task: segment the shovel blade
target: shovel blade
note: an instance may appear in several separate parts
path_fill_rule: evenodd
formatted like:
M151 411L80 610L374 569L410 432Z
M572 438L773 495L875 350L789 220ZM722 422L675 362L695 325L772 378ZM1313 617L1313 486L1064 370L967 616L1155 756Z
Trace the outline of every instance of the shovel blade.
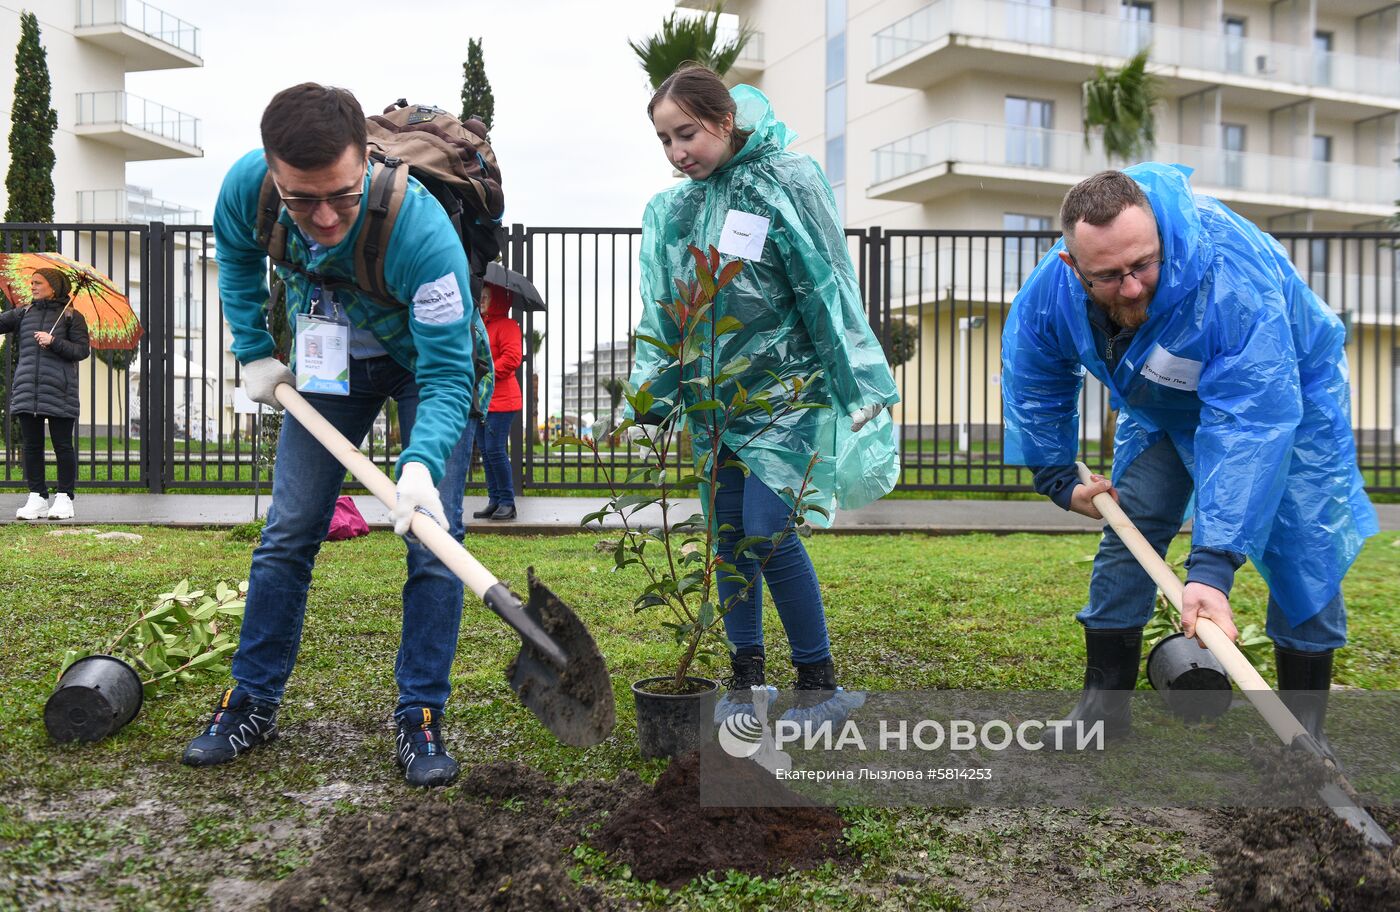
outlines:
M615 722L615 708L611 680L604 660L589 632L571 609L538 580L531 566L528 571L529 596L523 607L524 612L542 628L568 658L562 668L526 640L506 671L510 685L519 698L560 741L573 747L588 747L601 742L611 733Z

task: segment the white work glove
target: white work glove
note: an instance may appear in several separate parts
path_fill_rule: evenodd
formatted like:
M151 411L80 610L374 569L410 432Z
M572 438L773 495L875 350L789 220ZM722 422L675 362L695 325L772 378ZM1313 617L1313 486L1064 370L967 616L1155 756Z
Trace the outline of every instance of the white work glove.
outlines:
M241 371L246 393L250 399L270 407L277 411L282 411L282 406L275 396L275 388L282 383L287 383L295 388L296 382L295 376L286 365L273 357L265 357L244 365Z
M401 465L396 491L396 503L390 512L396 534L403 536L409 533L413 515L417 512L425 513L444 530L448 529L444 508L438 491L432 480L428 469L423 463L410 461Z
M632 446L641 446L642 442L648 438L648 432L640 425L635 424L624 430L624 435L627 445Z
M875 403L852 411L848 416L852 422L850 429L853 432L857 432L867 423L878 415L884 408L883 404L879 403Z

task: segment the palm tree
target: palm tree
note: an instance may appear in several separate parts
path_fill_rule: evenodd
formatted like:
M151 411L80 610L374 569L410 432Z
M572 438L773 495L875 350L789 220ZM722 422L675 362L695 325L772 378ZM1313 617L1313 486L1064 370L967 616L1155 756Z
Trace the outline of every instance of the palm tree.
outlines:
M608 393L610 401L610 409L607 424L610 434L618 423L617 418L618 411L625 393L625 381L617 377L610 377L599 381L598 385Z
M638 42L628 41L629 45L637 56L654 90L684 63L693 62L706 66L722 76L730 69L753 35L752 29L741 24L737 35L730 40L720 43L718 21L724 10L722 1L711 10L697 17L673 12L663 20L660 32Z
M1126 162L1140 160L1149 154L1155 143L1155 109L1161 98L1161 80L1146 70L1150 48L1144 48L1116 72L1097 65L1093 78L1083 83L1083 121L1086 149L1095 130L1101 130L1103 146L1108 157Z

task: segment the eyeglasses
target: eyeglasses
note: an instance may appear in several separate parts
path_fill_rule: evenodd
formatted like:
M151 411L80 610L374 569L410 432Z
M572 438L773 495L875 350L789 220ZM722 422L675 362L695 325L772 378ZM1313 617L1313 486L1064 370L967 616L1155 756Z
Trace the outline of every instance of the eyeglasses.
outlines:
M1150 279L1157 273L1165 260L1160 259L1153 261L1121 274L1099 275L1091 277L1085 274L1072 254L1070 258L1083 280L1086 287L1091 289L1098 287L1106 291L1118 288L1129 276L1141 281Z
M280 186L277 186L279 197L289 211L301 214L313 212L322 203L326 203L333 209L337 211L345 211L357 208L364 194L363 189L324 197L290 196L283 195Z

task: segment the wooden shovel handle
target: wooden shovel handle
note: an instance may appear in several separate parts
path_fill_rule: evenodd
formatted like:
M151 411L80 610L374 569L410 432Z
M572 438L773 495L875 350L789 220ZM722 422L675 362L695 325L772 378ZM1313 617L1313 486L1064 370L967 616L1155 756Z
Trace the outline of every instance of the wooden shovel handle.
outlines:
M1215 656L1285 745L1291 745L1295 737L1306 733L1303 727L1220 627L1208 618L1197 618L1195 634ZM1139 563L1176 608L1181 611L1184 585L1170 567L1146 540L1108 492L1093 497L1093 503ZM1076 465L1081 484L1093 484L1089 469L1080 461Z
M283 383L276 387L275 394L282 405L359 481L388 508L392 509L396 502L396 485L388 476L335 428L290 385ZM499 580L445 530L427 515L416 512L411 521L410 531L427 548L479 598L484 598L487 591Z

